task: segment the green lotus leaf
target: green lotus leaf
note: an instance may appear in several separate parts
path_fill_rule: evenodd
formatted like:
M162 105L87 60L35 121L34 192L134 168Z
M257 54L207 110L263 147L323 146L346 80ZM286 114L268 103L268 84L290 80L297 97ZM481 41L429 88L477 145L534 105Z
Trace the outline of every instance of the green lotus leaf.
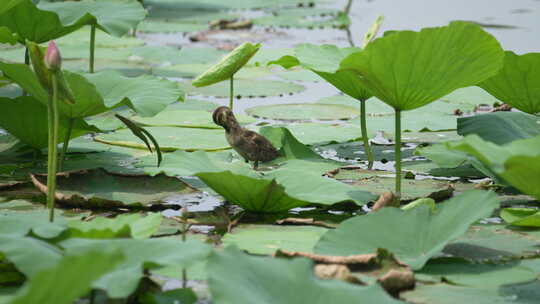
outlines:
M42 271L49 268L53 267L58 263L62 256L62 251L44 241L22 235L16 235L0 234L0 240L2 243L2 248L0 248L0 252L6 259L12 263L26 276L30 278ZM9 221L4 221L7 216L3 216L2 223L5 224L9 224Z
M212 112L201 110L178 110L173 109L169 110L165 110L152 117L144 117L136 116L129 119L146 126L171 127L204 128L207 129L221 129L222 127L215 124L212 118ZM240 124L244 125L256 122L256 120L250 116L237 114L236 117ZM218 107L214 104L214 108Z
M58 38L77 30L86 24L88 20L83 19L67 24L62 23L59 17L56 13L38 8L33 4L31 0L23 0L0 16L0 27L7 27L13 33L17 34L19 43L24 44L28 41L32 41L37 43L41 43ZM22 62L24 57L20 57Z
M4 98L0 98L0 109L3 113L0 116L0 126L16 137L24 143L34 148L39 149L47 147L48 143L47 112L47 107L31 96L25 96L14 99ZM77 119L74 121L71 138L75 138L91 132L96 132L100 130L90 126L82 119ZM59 138L65 138L69 123L69 119L65 117L60 117L59 124Z
M158 269L162 267L173 266L188 268L198 262L205 261L211 252L211 247L198 240L188 240L184 242L176 239L167 238L143 239L132 239L126 238L122 239L100 240L72 238L64 241L60 242L59 246L65 249L65 255L75 255L92 250L102 251L113 250L118 250L125 256L125 260L92 284L92 288L98 288L106 291L109 298L125 298L132 294L136 289L141 280L145 275L145 270L152 269Z
M540 213L538 210L529 208L506 208L500 211L500 217L510 225L524 227L533 227L537 228L540 227Z
M35 303L46 303L69 304L74 302L80 297L85 295L90 291L92 283L113 269L124 260L123 254L117 251L105 250L90 250L76 255L69 255L62 258L57 265L51 268L44 270L36 275L21 288L10 302L14 304Z
M490 215L499 204L497 197L494 193L485 191L472 190L455 197L439 205L434 213L428 206L420 206L408 211L404 211L397 208L385 208L369 214L354 217L341 223L337 229L328 231L320 240L315 247L315 253L346 256L348 255L374 253L379 248L384 248L395 254L398 259L416 269L421 269L429 259L440 252L446 244L466 232L469 226L478 220ZM390 235L388 231L394 231Z
M137 26L146 16L146 12L142 5L137 1L104 1L84 0L82 1L50 2L42 2L38 5L40 9L55 12L59 17L62 24L74 24L79 22L84 19L87 24L96 23L99 28L108 33L114 36L121 37Z
M504 66L496 75L480 83L479 86L500 100L520 110L532 114L540 113L540 53L529 53L521 55L517 55L510 51L505 51Z
M210 85L229 79L252 58L262 45L259 44L244 43L236 48L224 57L216 64L192 81L192 85L196 87L201 87Z
M10 9L15 6L22 2L24 0L5 0L2 6L1 8L0 6L0 14L2 14Z
M257 106L246 109L246 113L256 117L290 121L301 120L345 120L350 119L359 115L358 109L349 106L336 104L310 103L299 103L295 104L287 104L265 105Z
M290 82L275 80L249 79L234 79L234 96L249 97L283 96L287 94L299 93L307 89L302 85ZM230 84L227 82L221 82L210 86L197 88L187 83L179 83L181 88L187 93L193 95L197 95L221 97L226 97L230 96Z
M209 258L207 267L209 276L208 283L213 300L217 303L235 303L239 304L256 303L263 304L286 303L311 303L315 304L330 303L364 303L397 304L402 302L391 297L377 284L366 286L360 286L337 280L321 280L316 278L313 273L311 260L303 259L286 260L267 257L259 257L247 255L234 246L229 246L221 253L215 252ZM238 271L238 269L249 269L249 275L243 272ZM242 286L240 295L238 286Z
M460 118L457 120L458 132L461 136L466 136L471 134L475 134L479 136L483 139L500 145L509 143L515 140L530 138L540 135L540 117L520 112L497 112Z
M9 28L2 26L4 27L0 27L0 43L10 44L13 45L17 43L18 42L16 34L12 33L9 29Z
M461 151L473 156L488 168L511 185L526 194L531 195L540 200L540 187L538 187L540 180L540 136L530 138L521 140L516 140L508 144L500 146L490 142L485 141L476 135L469 135L460 141L447 143L446 147L451 150Z
M502 65L504 54L497 40L477 25L465 22L453 22L447 26L432 28L425 28L419 32L407 31L399 31L375 40L369 44L363 51L354 53L345 58L341 63L341 70L351 70L357 72L363 85L374 95L397 110L411 110L430 103L446 95L459 88L474 85L496 74Z

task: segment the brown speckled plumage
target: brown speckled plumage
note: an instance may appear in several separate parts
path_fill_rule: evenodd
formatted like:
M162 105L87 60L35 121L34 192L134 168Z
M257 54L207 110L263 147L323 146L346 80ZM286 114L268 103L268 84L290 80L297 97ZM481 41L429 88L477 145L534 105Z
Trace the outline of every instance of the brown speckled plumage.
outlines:
M263 136L253 131L248 130L240 126L230 108L223 106L216 108L213 114L213 121L224 128L226 132L226 138L228 142L236 152L240 154L244 158L246 162L250 161L254 161L254 168L256 169L259 161L263 162L270 161L278 157L279 153L269 140Z

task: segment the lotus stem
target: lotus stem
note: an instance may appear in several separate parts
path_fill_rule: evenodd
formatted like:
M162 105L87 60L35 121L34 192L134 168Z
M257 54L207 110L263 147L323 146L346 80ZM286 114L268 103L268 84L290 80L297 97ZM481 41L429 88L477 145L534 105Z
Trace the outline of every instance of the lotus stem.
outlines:
M66 132L63 144L62 149L59 160L58 169L61 172L63 169L63 165L68 148L74 123L74 119L70 117L68 124L68 128Z
M353 0L348 0L348 1L343 11L344 14L348 16L350 13L351 7L352 9Z
M30 60L28 47L26 47L25 50L24 62L26 65L30 65ZM22 96L26 96L27 94L26 90L23 90L22 92Z
M230 94L229 107L231 110L232 112L233 108L234 92L234 75L232 75L230 79Z
M395 163L396 177L395 192L395 196L397 204L399 204L401 196L401 110L396 109L395 112Z
M182 210L182 217L181 215L182 221L182 242L186 242L186 235L189 229L188 220L188 211L187 207L183 207ZM188 282L187 272L186 268L182 268L182 288L187 288L187 280Z
M89 73L94 73L94 62L95 48L95 44L96 26L94 22L91 26L90 41L90 49L89 68Z
M53 223L54 219L55 193L56 187L57 155L58 131L59 117L57 101L58 93L58 85L56 73L52 73L52 82L53 92L49 99L48 110L48 163L47 186L47 206L49 209L49 221Z
M367 130L367 125L366 118L367 114L366 109L366 100L360 100L361 107L360 108L360 119L361 129L363 141L364 149L367 156L368 162L368 170L371 170L373 167L374 160L372 151L370 145L369 140L369 136Z

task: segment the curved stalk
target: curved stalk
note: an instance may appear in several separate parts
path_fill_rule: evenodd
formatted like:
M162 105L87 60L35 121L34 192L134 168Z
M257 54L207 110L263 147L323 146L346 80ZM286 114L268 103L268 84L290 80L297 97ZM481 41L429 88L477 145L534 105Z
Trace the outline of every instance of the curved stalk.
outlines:
M49 209L49 221L54 222L54 212L55 198L56 182L57 156L58 130L59 117L57 101L58 93L58 84L56 75L52 72L52 78L53 94L49 97L48 112L48 158L47 191L47 206Z
M68 123L68 127L64 140L61 153L60 156L58 166L58 171L62 172L63 167L63 163L65 159L65 156L67 152L72 131L74 122L74 118L70 118Z
M232 75L230 79L230 94L229 107L231 110L232 112L233 108L234 92L234 75Z
M401 111L396 109L395 112L395 163L396 177L395 192L395 196L397 204L399 204L401 196Z
M90 42L90 49L89 68L89 73L94 73L94 65L95 45L95 41L96 29L96 25L94 24L91 25Z
M374 160L372 151L369 142L369 137L367 131L367 125L366 118L367 114L366 109L365 100L360 100L361 107L360 112L360 120L362 136L363 140L364 150L367 156L368 162L368 170L371 170L373 167Z

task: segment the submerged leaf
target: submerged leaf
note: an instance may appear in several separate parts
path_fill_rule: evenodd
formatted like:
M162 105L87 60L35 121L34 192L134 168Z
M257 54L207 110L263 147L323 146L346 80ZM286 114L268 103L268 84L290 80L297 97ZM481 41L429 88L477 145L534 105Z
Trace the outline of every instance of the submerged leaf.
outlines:
M196 87L202 87L217 83L230 78L252 58L262 45L258 44L244 43L236 48L208 70L193 80L192 85Z

